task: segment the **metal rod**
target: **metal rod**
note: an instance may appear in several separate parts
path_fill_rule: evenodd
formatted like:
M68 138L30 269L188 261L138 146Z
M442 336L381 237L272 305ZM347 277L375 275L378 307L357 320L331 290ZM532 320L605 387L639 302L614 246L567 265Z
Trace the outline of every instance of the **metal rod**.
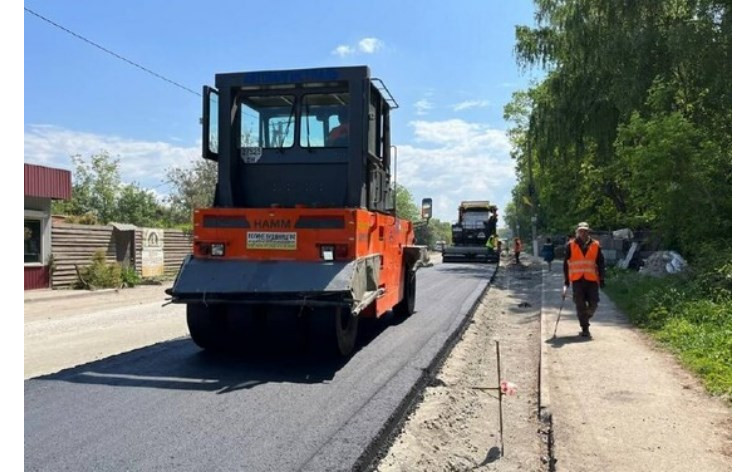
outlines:
M503 457L503 418L502 403L501 380L500 357L499 341L496 341L497 370L497 376L498 380L497 385L499 385L498 395L499 411L500 440L500 457L504 458Z

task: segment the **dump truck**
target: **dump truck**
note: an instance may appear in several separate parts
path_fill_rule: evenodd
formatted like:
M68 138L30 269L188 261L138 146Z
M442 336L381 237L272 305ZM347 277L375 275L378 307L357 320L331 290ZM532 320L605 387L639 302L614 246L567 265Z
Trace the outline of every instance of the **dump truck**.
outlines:
M500 255L499 245L496 243L497 207L488 201L462 201L458 209L458 221L452 224L452 244L445 246L442 252L442 262L494 262L498 263ZM494 236L493 248L487 247L490 236Z
M391 311L403 317L414 312L417 270L427 258L426 247L414 244L413 223L396 216L396 182L392 182L392 157L390 112L399 106L380 78L372 78L368 66L289 70L261 71L215 74L215 87L203 87L202 156L217 162L217 183L213 206L193 211L193 251L182 263L172 287L166 291L174 303L186 304L186 320L191 337L198 346L207 350L225 349L236 318L278 316L285 312L298 317L326 318L339 353L347 357L354 350L359 318L378 318ZM432 214L432 199L423 199L422 214L426 221Z

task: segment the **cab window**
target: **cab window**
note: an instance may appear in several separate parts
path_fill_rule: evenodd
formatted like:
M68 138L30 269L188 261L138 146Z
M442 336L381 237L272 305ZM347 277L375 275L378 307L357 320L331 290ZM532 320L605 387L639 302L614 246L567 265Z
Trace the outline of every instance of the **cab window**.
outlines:
M349 95L347 91L338 93L316 94L307 94L303 96L302 101L300 127L300 146L309 148L320 147L347 147L349 142Z
M293 146L295 130L295 95L267 95L265 96L249 96L242 99L240 109L240 123L238 141L241 148L281 148Z

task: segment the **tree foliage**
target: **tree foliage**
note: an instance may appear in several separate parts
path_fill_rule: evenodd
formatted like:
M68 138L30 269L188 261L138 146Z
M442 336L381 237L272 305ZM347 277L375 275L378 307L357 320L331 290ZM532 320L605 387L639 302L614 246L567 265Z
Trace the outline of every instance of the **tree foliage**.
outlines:
M400 184L397 184L396 197L396 213L400 218L412 221L417 221L420 217L420 212L418 206L414 203L412 194L408 189Z
M72 156L74 171L71 200L55 202L53 209L56 213L68 215L71 222L83 224L106 224L112 222L128 223L140 226L165 226L170 224L170 210L159 202L155 194L134 184L123 184L120 178L119 159L111 156L106 150L87 159L79 155Z
M442 222L437 219L432 218L426 223L418 224L414 226L416 244L432 247L436 241L440 241L451 242L451 224L447 222ZM399 184L397 187L397 193L396 202L397 214L400 218L415 222L420 221L420 211L418 206L414 202L414 198L410 191L405 187Z
M79 155L71 156L74 168L71 200L58 202L54 208L56 212L74 215L92 215L95 221L105 223L114 220L118 198L120 179L118 168L119 159L110 157L108 152L104 151L87 159Z
M155 194L133 183L121 187L115 209L115 217L113 221L130 223L140 227L159 226L163 226L166 219L169 219L170 210L160 203Z
M203 159L195 159L187 168L173 168L167 172L167 181L172 185L174 190L170 195L169 200L173 209L177 214L178 219L185 222L191 222L193 209L213 206L217 177L217 165L214 161Z
M416 226L415 231L416 243L420 245L425 245L429 247L434 247L437 241L443 241L447 244L451 244L451 223L447 222L443 222L432 217L427 224Z
M543 67L548 71L544 81L526 91L516 93L505 109L504 117L514 124L510 134L518 179L505 218L508 224L529 228L530 216L537 215L538 231L561 235L572 230L577 221L588 220L594 228L609 230L626 226L654 231L669 246L691 256L701 242L731 238L731 25L732 9L730 1L704 0L641 0L627 3L610 0L536 0L536 27L517 26L516 54L521 67Z

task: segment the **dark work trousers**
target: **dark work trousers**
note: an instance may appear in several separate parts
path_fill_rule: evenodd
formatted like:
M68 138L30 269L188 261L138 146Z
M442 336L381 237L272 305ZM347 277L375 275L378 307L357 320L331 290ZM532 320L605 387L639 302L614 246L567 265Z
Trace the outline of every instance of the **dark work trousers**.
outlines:
M516 264L520 264L520 253L521 252L517 251L515 253Z
M584 279L579 280L572 282L573 292L573 299L576 306L577 314L581 328L586 329L590 326L589 320L594 314L597 308L599 300L599 283L588 281Z

